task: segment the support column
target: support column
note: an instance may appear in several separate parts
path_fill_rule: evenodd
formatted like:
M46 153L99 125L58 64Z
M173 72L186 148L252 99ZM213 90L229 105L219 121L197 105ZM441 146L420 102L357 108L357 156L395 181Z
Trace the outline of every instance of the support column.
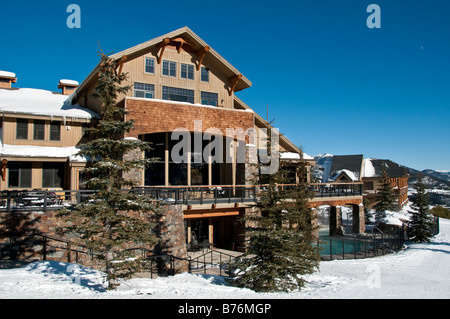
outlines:
M167 131L165 134L165 176L165 185L166 187L169 186L169 160L170 156L169 151L169 134Z
M362 204L358 205L353 205L353 222L352 229L354 233L361 234L365 232L365 221L364 206L365 205Z
M341 206L331 206L330 209L330 236L338 235L342 235L341 230L342 225Z

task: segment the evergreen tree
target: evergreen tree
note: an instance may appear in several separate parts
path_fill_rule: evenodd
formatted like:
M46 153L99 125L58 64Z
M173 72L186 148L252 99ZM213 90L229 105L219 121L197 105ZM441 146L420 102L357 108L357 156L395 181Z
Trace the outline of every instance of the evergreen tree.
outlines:
M417 192L414 197L412 206L411 206L413 210L409 211L412 216L409 226L409 234L411 241L416 242L430 242L430 240L433 236L433 229L434 225L433 220L429 206L429 198L426 192L426 186L423 182L422 174L419 174L417 183L414 184L414 187Z
M382 174L382 183L381 187L378 192L379 196L379 202L375 206L375 216L376 222L385 217L385 211L392 211L396 208L395 206L393 192L391 187L390 180L385 165L383 165Z
M145 196L141 196L135 192L123 190L133 186L135 182L124 179L124 173L128 172L133 169L141 169L150 163L149 159L124 160L123 156L129 152L138 149L144 151L149 148L148 144L136 139L125 139L125 134L133 128L133 121L125 121L126 110L122 107L118 106L116 101L119 94L126 93L131 87L121 85L126 79L126 73L118 74L116 62L102 53L99 75L99 85L96 89L96 96L102 103L103 109L98 126L90 129L92 139L81 146L80 155L92 159L84 171L93 177L86 182L86 188L97 191L87 201L79 204L71 209L61 211L60 216L70 225L60 229L61 233L69 233L77 235L83 245L92 250L104 265L109 289L113 289L118 285L117 278L128 278L140 269L141 259L136 257L137 251L123 248L148 247L156 242L154 228L160 211L158 203Z
M252 214L248 214L245 220L248 225L246 232L248 240L248 251L236 261L235 269L239 269L237 276L233 281L236 286L249 288L259 292L290 291L303 288L305 282L301 275L312 274L319 265L320 255L317 248L313 244L316 239L313 234L314 228L312 220L317 217L307 203L314 196L309 189L305 179L301 179L300 183L294 186L282 187L287 181L285 172L281 169L276 174L258 175L259 185L262 189ZM302 159L299 170L302 177L306 175L306 163Z

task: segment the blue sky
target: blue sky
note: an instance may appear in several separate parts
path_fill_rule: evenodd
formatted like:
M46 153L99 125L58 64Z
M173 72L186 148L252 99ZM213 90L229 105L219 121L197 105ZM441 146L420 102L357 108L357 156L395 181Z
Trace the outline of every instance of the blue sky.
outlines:
M450 170L450 17L450 1L436 0L382 0L262 1L172 1L106 0L35 1L28 0L3 3L0 8L0 20L8 32L3 32L0 42L0 70L16 72L18 79L17 87L31 87L57 91L58 79L67 78L82 81L98 63L98 41L105 53L117 52L187 25L254 83L252 87L236 95L265 118L268 105L270 120L297 145L310 155L328 152L336 155L363 154L367 158L387 158L413 168ZM69 29L66 24L68 4L79 4L81 11L81 29ZM381 29L369 29L366 24L368 4L379 4L381 11Z

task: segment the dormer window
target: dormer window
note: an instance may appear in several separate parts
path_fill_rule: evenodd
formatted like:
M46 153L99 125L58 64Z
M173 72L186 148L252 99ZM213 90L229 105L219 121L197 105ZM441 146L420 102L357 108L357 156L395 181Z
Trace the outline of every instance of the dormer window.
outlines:
M163 75L172 77L176 77L176 62L167 61L163 61L163 65L162 72Z

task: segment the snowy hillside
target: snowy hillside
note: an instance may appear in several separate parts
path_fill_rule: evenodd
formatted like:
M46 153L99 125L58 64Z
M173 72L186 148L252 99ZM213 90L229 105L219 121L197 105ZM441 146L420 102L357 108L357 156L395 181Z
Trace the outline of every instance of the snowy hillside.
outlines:
M432 243L424 244L407 244L406 249L398 253L369 259L324 261L320 263L320 272L305 277L308 282L307 288L299 292L285 293L269 293L259 294L247 289L243 289L227 286L221 277L183 273L172 277L154 279L138 278L123 282L117 291L108 291L103 290L102 274L95 270L60 262L37 262L19 269L0 270L0 298L24 298L31 299L38 298L53 299L70 298L85 299L140 298L173 299L223 299L227 300L258 299L355 298L360 299L395 298L446 299L450 298L450 220L440 219L441 233L434 238Z

